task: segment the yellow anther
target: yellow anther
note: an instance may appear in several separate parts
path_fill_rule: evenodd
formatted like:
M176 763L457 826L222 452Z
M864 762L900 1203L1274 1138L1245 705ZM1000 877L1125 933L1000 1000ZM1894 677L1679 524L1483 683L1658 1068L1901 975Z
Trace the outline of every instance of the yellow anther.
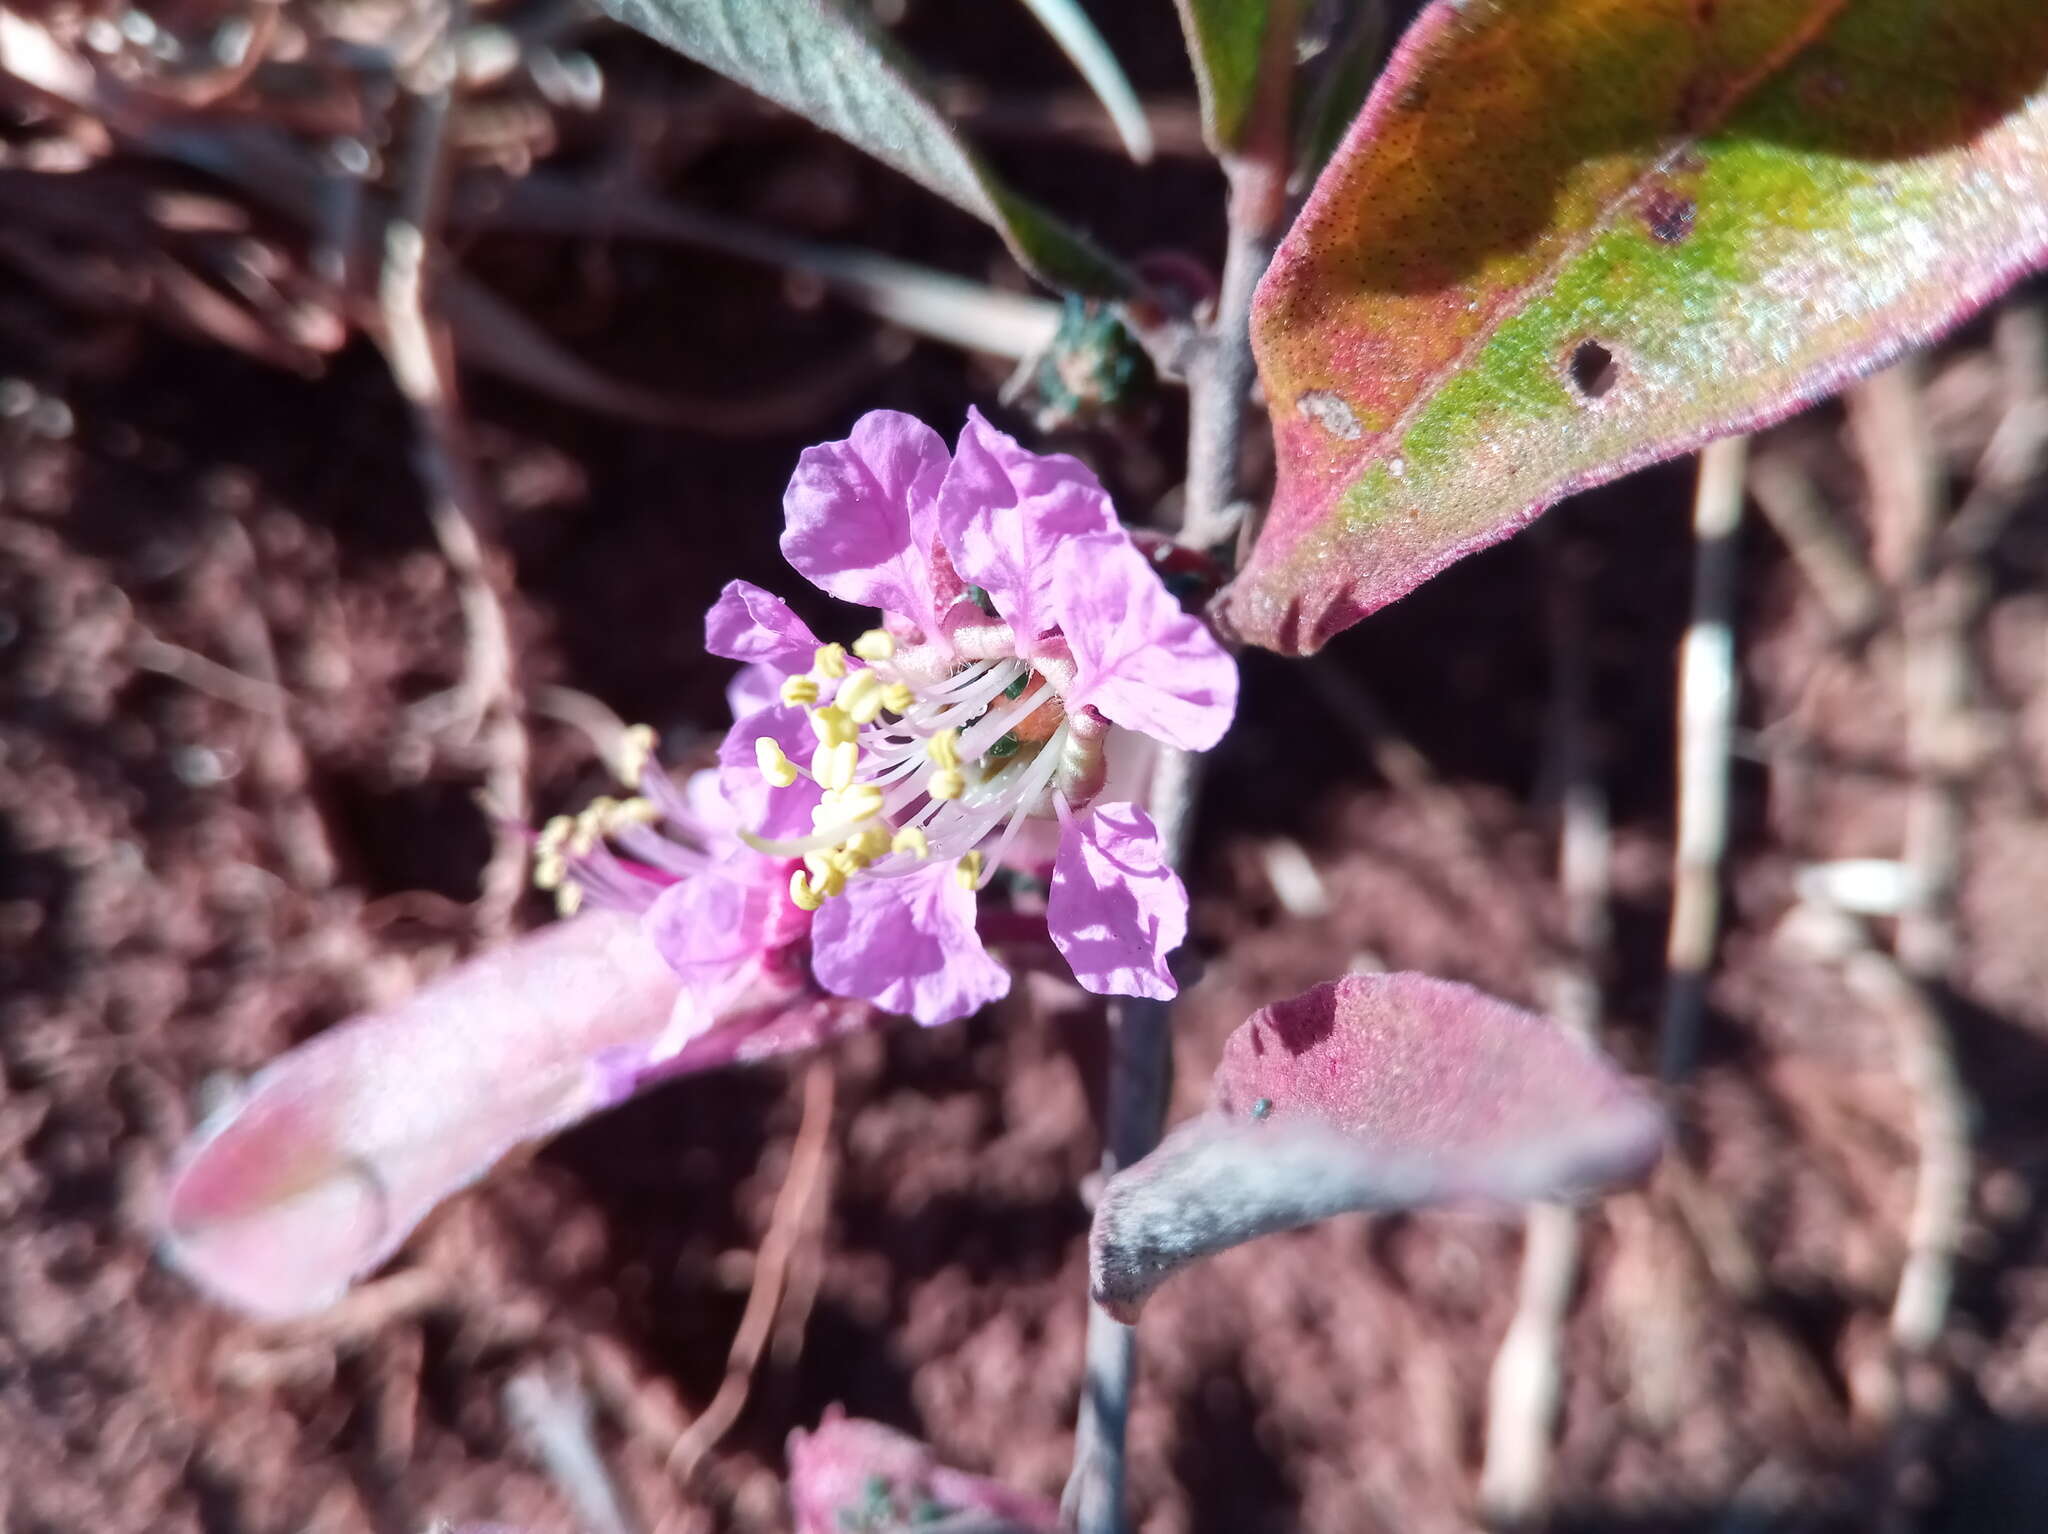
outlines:
M836 707L826 707L810 710L809 718L815 734L824 745L835 745L843 742L850 743L856 739L857 731L852 720L844 710Z
M790 876L789 895L791 902L804 911L816 911L823 905L824 896L813 889L809 875L803 870L794 870Z
M956 877L963 888L972 891L978 888L982 874L983 856L980 850L973 850L961 857L956 867Z
M638 787L657 746L657 735L652 726L643 723L632 726L624 731L618 743L615 769L622 783L630 788Z
M887 630L877 628L865 632L856 639L852 647L853 653L861 659L871 662L880 662L890 660L895 655L896 643L894 638Z
M926 834L921 827L909 826L898 831L891 842L891 850L900 853L908 853L920 859L928 856L929 850Z
M915 700L915 694L907 683L899 681L884 687L882 694L883 706L890 712L900 716L908 712Z
M572 881L563 884L555 891L557 911L560 916L567 917L575 915L582 905L584 897L584 890L582 886Z
M816 749L811 760L811 773L815 780L828 791L845 789L851 786L859 763L859 748L853 741L843 741L836 744L823 744Z
M866 860L862 859L846 848L841 847L828 854L828 866L830 871L837 874L843 887L844 881L863 868Z
M879 676L873 670L862 670L852 674L841 685L835 699L835 706L845 711L855 724L864 725L872 722L881 712L884 700L882 695L884 688Z
M566 814L558 814L547 821L539 835L536 852L539 857L557 852L566 844L574 829L574 820Z
M536 856L533 867L532 882L536 888L545 891L558 889L566 876L566 862L558 852L543 852Z
M813 675L822 680L838 680L847 674L845 647L836 643L819 646L814 655Z
M926 755L940 769L956 769L959 764L958 747L958 729L949 727L934 734L926 743Z
M952 800L960 798L965 791L965 777L957 768L942 768L931 775L926 786L930 797L937 800Z
M589 854L607 830L616 801L607 796L598 796L576 816L565 849L570 856L581 857Z
M646 826L656 823L660 818L660 812L651 800L643 796L636 796L620 802L613 813L613 823L615 827Z
M787 706L808 706L815 703L819 695L819 684L814 678L807 676L791 676L784 680L779 690L780 699Z
M814 886L818 893L827 898L837 897L844 892L847 878L846 871L838 864L828 859L827 866L822 876L815 879Z
M863 866L885 855L893 849L893 842L887 829L878 825L868 825L847 840L845 847L847 851L858 858Z
M884 791L880 786L873 784L856 784L846 788L837 795L835 802L839 813L848 821L866 820L881 814L884 802Z
M756 739L756 758L761 775L771 785L779 788L792 786L799 774L796 764L789 759L779 742L767 735Z

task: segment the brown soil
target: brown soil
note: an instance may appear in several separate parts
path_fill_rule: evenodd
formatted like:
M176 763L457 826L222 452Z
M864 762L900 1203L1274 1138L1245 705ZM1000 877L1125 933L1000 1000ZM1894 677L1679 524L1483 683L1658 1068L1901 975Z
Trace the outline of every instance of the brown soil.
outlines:
M474 752L417 733L407 709L459 674L461 614L420 512L404 413L369 347L298 379L16 286L0 303L0 817L0 1507L21 1531L403 1531L446 1517L567 1530L571 1513L505 1419L503 1385L536 1363L580 1379L599 1406L599 1440L651 1528L779 1529L781 1441L832 1402L928 1436L950 1461L1053 1493L1064 1479L1078 1382L1099 1031L1014 1006L965 1026L863 1037L840 1047L825 1234L798 1258L808 1320L781 1330L739 1423L687 1488L663 1473L668 1437L715 1393L796 1127L802 1063L677 1083L569 1135L441 1213L361 1307L328 1326L263 1332L216 1313L151 1258L153 1182L218 1081L454 959L489 843ZM2002 731L1972 791L1957 1046L1979 1113L1979 1164L1953 1323L1929 1376L1944 1404L1908 1456L1871 1422L1916 1153L1886 1023L1774 937L1798 862L1897 853L1903 777L1897 646L1842 650L1766 529L1748 531L1741 592L1745 725L1798 748L1739 760L1729 922L1700 1066L1682 1102L1705 1204L1762 1266L1760 1292L1735 1296L1662 1194L1616 1199L1587 1217L1589 1271L1570 1323L1557 1525L1583 1531L1923 1528L1973 1534L2034 1528L2048 1497L2048 1260L2038 1191L2048 1167L2048 948L2039 941L2048 785L2048 505L2032 505L2001 546L1981 651ZM1214 762L1192 877L1207 974L1178 1013L1179 1112L1193 1106L1225 1034L1255 1005L1362 962L1431 970L1541 1005L1564 946L1546 740L1551 584L1570 580L1592 640L1597 751L1616 826L1610 1048L1647 1066L1668 900L1673 658L1686 604L1688 473L1658 469L1553 513L1550 530L1472 559L1341 641L1323 666L1364 684L1435 770L1435 794L1395 789L1302 666L1249 656L1244 717ZM1169 1286L1147 1314L1132 1476L1146 1534L1468 1529L1488 1366L1513 1302L1519 1235L1501 1220L1344 1220L1237 1251ZM663 728L678 751L716 725L725 667L698 654L698 614L730 575L777 585L776 500L796 450L878 404L952 423L998 379L928 345L792 430L739 439L621 426L486 386L472 402L513 568L521 674L583 690ZM593 287L573 245L497 240L468 254L511 297L579 324L583 353L637 375L738 392L788 390L820 357L864 344L866 322L709 260L618 249ZM693 190L756 213L831 219L804 186L841 190L838 233L974 270L1000 265L981 235L853 157L802 135L712 151ZM1168 166L1134 200L1097 156L1017 156L1050 195L1068 172L1110 240L1137 249L1215 190L1208 172ZM1172 405L1145 431L1084 441L1132 508L1167 490ZM534 791L543 811L590 793L601 775L574 731L538 722ZM1861 494L1836 414L1781 428L1854 509ZM1288 846L1307 849L1326 907L1280 899L1270 869ZM189 669L188 651L245 675L275 664L289 709ZM1984 365L1984 336L1970 332L1944 354L1951 384ZM1948 421L1960 462L1984 411Z

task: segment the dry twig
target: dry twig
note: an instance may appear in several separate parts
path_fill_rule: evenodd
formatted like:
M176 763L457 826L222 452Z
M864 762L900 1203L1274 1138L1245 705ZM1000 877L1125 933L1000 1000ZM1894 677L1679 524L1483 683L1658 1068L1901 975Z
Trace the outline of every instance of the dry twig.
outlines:
M1877 526L1888 530L1899 582L1909 759L1915 779L1906 806L1903 860L1920 895L1897 923L1897 975L1882 971L1867 953L1850 973L1892 1020L1899 1068L1913 1097L1919 1165L1905 1261L1890 1318L1893 1342L1908 1355L1926 1350L1943 1330L1970 1190L1968 1112L1942 1010L1942 993L1950 983L1958 946L1955 905L1967 828L1967 788L1974 765L1974 683L1970 635L1987 590L1976 560L1960 552L1944 560L1942 470L1924 419L1917 359L1874 377L1852 394L1852 420L1869 479Z
M1517 1309L1497 1353L1490 1381L1486 1438L1479 1494L1481 1510L1488 1521L1513 1527L1536 1517L1545 1501L1560 1390L1561 1335L1577 1279L1579 1242L1578 1213L1566 1205L1544 1204L1528 1211ZM1591 1045L1597 1038L1602 1007L1602 974L1609 937L1610 827L1605 793L1590 754L1590 663L1580 592L1568 588L1558 561L1553 561L1549 608L1553 658L1552 744L1561 798L1559 873L1567 910L1569 960L1557 966L1551 1010L1562 1025Z
M737 1420L746 1403L757 1366L770 1341L797 1245L807 1227L806 1212L817 1195L826 1166L837 1081L830 1060L815 1060L804 1076L802 1116L785 1177L772 1211L769 1228L757 1255L748 1300L729 1352L725 1376L712 1401L669 1450L666 1468L679 1483L687 1484L702 1461Z
M1748 486L1761 511L1778 534L1826 610L1837 637L1845 643L1862 638L1882 619L1886 598L1856 544L1835 517L1804 468L1781 448L1758 454L1750 470Z
M518 829L528 817L528 739L520 713L514 657L506 611L483 539L487 498L473 462L455 384L447 329L435 319L430 263L442 194L446 128L457 85L455 38L466 17L466 0L445 0L436 31L407 83L412 110L411 138L398 208L387 227L380 295L385 349L397 384L414 411L417 454L431 525L457 583L468 638L463 680L425 717L478 741L485 759L484 800L494 831L494 850L481 882L476 925L486 941L505 935L521 888L526 848Z
M1678 831L1673 873L1673 903L1667 946L1667 974L1659 1043L1660 1074L1668 1083L1686 1075L1695 1056L1707 976L1716 943L1719 921L1721 863L1725 852L1730 741L1736 697L1732 620L1748 439L1731 436L1709 445L1701 454L1694 513L1696 551L1691 620L1681 651L1679 699Z
M587 1534L635 1534L640 1525L625 1495L609 1471L593 1437L591 1403L573 1378L533 1366L522 1370L505 1385L503 1396L506 1415L575 1511Z

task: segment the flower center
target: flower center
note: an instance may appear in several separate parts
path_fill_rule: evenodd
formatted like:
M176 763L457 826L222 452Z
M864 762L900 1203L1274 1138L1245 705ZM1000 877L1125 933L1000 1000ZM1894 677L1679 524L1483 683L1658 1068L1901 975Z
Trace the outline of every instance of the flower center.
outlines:
M822 788L811 837L777 841L741 833L746 842L766 854L804 858L805 867L792 873L791 898L807 910L842 892L852 878L902 876L936 859L953 862L964 886L976 890L988 881L1028 815L1045 810L1056 778L1086 776L1100 749L1095 732L1078 737L1052 679L1014 655L976 661L934 682L919 681L902 662L892 636L880 628L862 635L852 650L867 666L851 669L842 646L822 646L809 673L784 682L783 701L804 707L818 741L807 768L800 766L769 736L756 741L759 768L771 786L788 787L801 775Z

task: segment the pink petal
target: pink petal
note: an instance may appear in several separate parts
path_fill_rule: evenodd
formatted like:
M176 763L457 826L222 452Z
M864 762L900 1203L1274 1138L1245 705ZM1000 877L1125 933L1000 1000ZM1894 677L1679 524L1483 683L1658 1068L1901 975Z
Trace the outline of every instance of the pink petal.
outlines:
M976 894L962 887L952 864L940 864L903 876L854 878L841 896L825 901L813 924L813 970L820 985L834 994L865 999L928 1026L964 1017L1008 993L1009 973L987 954L976 931Z
M780 598L751 583L735 579L727 583L720 596L707 613L705 623L705 649L711 654L738 661L770 664L790 673L809 669L819 642L809 626Z
M1094 993L1169 998L1178 993L1166 959L1186 936L1188 901L1184 885L1168 864L1154 824L1145 811L1130 802L1099 805L1090 813L1065 818L1045 913L1051 937L1083 986Z
M903 1531L968 1523L981 1534L1053 1534L1060 1528L1058 1506L1049 1499L1016 1491L998 1482L944 1467L928 1446L880 1423L850 1418L834 1405L813 1432L793 1431L788 1443L789 1487L796 1534L846 1534L847 1530Z
M694 875L665 888L642 919L648 935L673 970L701 998L711 1001L720 995L730 979L752 961L801 937L811 919L788 896L788 863L742 848Z
M1234 714L1238 683L1236 664L1199 620L1183 612L1129 538L1121 532L1070 539L1061 546L1057 561L1062 628L1078 672L1068 695L1070 709L1090 704L1113 722L1187 750L1206 750L1220 741Z
M1111 1313L1128 1320L1157 1285L1183 1264L1261 1235L1351 1210L1411 1208L1454 1201L1512 1203L1574 1197L1642 1176L1661 1151L1665 1121L1656 1103L1598 1054L1549 1022L1461 985L1417 974L1349 976L1261 1010L1232 1034L1215 1077L1210 1110L1177 1128L1155 1151L1111 1180L1098 1204L1090 1245L1095 1296Z
M821 792L813 780L802 776L786 788L769 784L760 773L756 742L764 736L774 739L793 762L807 765L818 740L804 711L778 702L737 719L718 749L719 785L739 827L760 836L777 839L809 836L813 830L810 811L821 801Z
M737 719L779 704L779 687L789 673L768 663L744 665L727 684L726 695L729 711Z
M1017 635L1019 653L1029 658L1043 651L1042 639L1062 621L1056 554L1064 540L1093 533L1119 532L1111 501L1091 470L1071 456L1030 453L971 408L938 499L938 516L945 545L962 580L983 587Z
M515 1146L560 1129L609 1103L598 1057L656 1039L666 1025L680 985L630 916L602 911L544 928L451 970L393 1009L347 1021L285 1054L254 1077L240 1098L196 1131L171 1172L162 1214L167 1258L219 1299L252 1314L273 1319L313 1311L337 1300L351 1282L385 1261L436 1204L472 1182Z
M847 440L806 448L786 492L782 551L792 566L832 596L910 619L929 637L940 636L940 607L932 564L939 537L936 502L950 459L941 437L914 417L892 411L875 411L861 417Z

